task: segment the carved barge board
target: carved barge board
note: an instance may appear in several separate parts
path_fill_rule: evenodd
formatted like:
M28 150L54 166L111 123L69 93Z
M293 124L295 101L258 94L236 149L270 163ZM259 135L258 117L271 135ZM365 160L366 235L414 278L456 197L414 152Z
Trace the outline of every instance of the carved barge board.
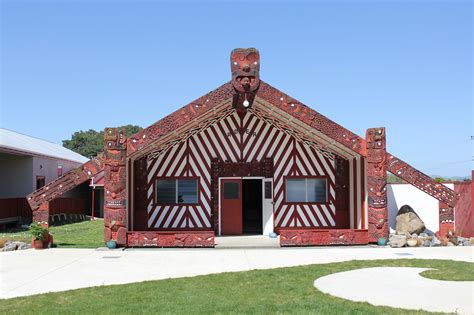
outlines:
M318 229L292 229L282 228L280 231L280 246L284 247L293 246L313 246L336 245L364 245L368 244L368 230L340 229L332 229L328 230Z
M70 171L39 189L33 192L27 196L27 200L32 210L33 221L38 222L48 222L49 212L49 202L88 180L98 173L103 169L103 155L102 153L90 160L79 167Z
M143 231L127 232L127 246L130 247L215 247L215 236L213 231L191 231L169 232Z
M458 194L454 191L436 181L427 175L419 171L394 155L387 153L388 171L410 184L416 187L431 196L443 203L451 207L454 207L459 198Z

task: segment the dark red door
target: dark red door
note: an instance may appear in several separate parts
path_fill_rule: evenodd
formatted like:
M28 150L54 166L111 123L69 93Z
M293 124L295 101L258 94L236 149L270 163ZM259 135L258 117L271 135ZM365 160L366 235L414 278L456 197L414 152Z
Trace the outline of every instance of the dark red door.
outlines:
M222 179L220 188L221 194L221 235L238 235L242 234L242 179Z

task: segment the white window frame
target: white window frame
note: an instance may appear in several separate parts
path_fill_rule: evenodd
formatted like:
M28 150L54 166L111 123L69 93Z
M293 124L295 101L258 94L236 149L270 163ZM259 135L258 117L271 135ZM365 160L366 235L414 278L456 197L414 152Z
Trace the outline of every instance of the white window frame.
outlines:
M199 178L157 178L155 181L155 204L158 205L195 205L199 204ZM196 202L194 203L179 203L178 200L178 195L179 197L178 190L178 181L181 180L194 180L196 184ZM173 180L175 183L175 199L174 203L159 203L158 200L158 193L157 182L160 180Z
M329 202L328 197L328 182L327 178L323 177L294 177L288 176L290 177L285 177L285 203L314 204L324 204ZM325 201L308 201L308 185L307 187L308 180L324 180L326 188L325 192L326 190ZM288 180L304 180L305 184L305 201L288 201L288 191L287 186Z

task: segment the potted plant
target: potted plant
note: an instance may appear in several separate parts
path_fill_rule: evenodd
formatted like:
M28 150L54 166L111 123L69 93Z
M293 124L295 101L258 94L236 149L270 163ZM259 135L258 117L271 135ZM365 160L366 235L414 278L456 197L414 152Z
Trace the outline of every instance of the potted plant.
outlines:
M35 249L42 249L48 246L47 245L47 243L45 247L45 243L44 245L46 238L49 244L49 237L48 229L38 222L34 222L30 225L29 230L32 236L32 247Z

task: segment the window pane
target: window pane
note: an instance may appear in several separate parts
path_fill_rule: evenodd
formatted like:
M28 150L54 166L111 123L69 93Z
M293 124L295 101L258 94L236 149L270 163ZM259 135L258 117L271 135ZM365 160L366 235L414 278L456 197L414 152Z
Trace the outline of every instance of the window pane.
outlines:
M224 199L238 199L239 197L239 183L235 182L224 182Z
M286 182L286 201L289 202L304 202L306 201L305 180L303 179L287 179Z
M324 179L307 179L307 190L308 202L326 202L326 180Z
M198 199L197 184L197 180L178 180L178 203L184 203L188 204L193 203L197 203Z
M272 183L268 181L266 181L265 184L264 188L265 190L265 197L263 198L267 199L271 199L272 197Z
M157 183L157 203L164 204L172 204L176 203L176 181L174 180L157 180L156 185Z

